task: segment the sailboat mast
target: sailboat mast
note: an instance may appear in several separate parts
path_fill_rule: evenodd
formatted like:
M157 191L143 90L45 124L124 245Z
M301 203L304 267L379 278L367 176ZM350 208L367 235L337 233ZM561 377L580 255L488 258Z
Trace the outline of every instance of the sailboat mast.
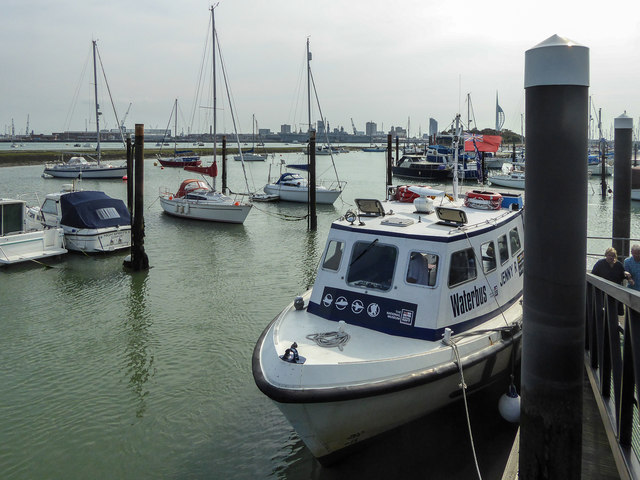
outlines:
M307 43L306 47L307 51L307 73L308 95L308 134L311 130L311 97L310 90L311 86L310 69L311 54L309 44L309 38L307 38Z
M93 60L94 82L94 93L96 116L96 123L97 145L97 158L99 164L101 157L100 133L99 122L99 118L100 114L98 100L97 72L96 59L96 51L97 43L94 39L92 42L93 46Z
M213 99L213 162L216 162L217 150L217 100L216 77L216 56L215 51L216 47L215 38L216 33L215 28L215 17L214 12L215 6L210 7L212 20L212 77Z
M175 99L174 108L174 159L177 155L177 105L177 98Z

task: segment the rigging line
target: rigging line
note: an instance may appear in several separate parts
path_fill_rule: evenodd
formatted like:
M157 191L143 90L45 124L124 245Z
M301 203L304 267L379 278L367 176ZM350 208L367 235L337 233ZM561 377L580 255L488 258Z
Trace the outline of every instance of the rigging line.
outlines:
M203 73L205 70L208 57L209 34L210 28L211 19L209 17L209 23L207 27L205 42L205 46L202 52L202 58L200 64L200 69L198 73L192 108L192 112L190 125L193 130L194 125L195 117L197 109L198 101L200 97L204 74Z
M253 208L265 214L273 217L280 218L287 221L294 221L305 220L307 217L307 215L302 216L298 216L287 214L275 213L269 212L265 210L260 208L254 203L253 204Z
M65 118L64 128L63 131L68 131L70 128L71 119L73 116L77 103L82 84L84 80L86 74L87 66L89 65L89 61L91 57L91 49L89 49L80 77L74 91L71 104Z
M324 124L324 131L327 144L329 148L329 152L331 159L335 175L338 182L338 186L340 189L340 181L335 163L331 146L328 135L328 129L321 108L317 92L314 78L313 73L309 66L309 72L316 100L321 120L323 120Z
M238 134L236 120L234 112L234 103L231 95L224 61L217 31L214 31L215 41L214 49L216 44L220 59L220 60L227 97L235 135L239 154L241 157L241 162L247 191L250 190L248 183L245 164L242 156L242 152Z
M105 70L104 69L99 50L96 42L96 51L100 65L102 73L108 93L118 128L123 146L126 148L126 142L122 130L120 127L120 123L117 112L115 106L107 79Z

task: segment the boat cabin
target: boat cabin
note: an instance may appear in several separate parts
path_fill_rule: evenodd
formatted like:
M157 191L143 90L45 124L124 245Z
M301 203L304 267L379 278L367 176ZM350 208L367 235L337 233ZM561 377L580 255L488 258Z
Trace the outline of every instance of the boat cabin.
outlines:
M493 198L485 198L492 192L479 192L464 203L452 203L446 196L427 198L426 204L392 200L382 202L370 199L357 199L358 212L351 211L332 224L308 306L308 311L323 318L357 325L390 334L429 340L440 339L446 326L458 334L477 325L489 316L498 314L521 298L523 283L523 226L521 205L509 202L505 209Z
M286 186L293 186L295 187L306 186L307 180L303 176L298 173L286 172L281 175L276 184Z

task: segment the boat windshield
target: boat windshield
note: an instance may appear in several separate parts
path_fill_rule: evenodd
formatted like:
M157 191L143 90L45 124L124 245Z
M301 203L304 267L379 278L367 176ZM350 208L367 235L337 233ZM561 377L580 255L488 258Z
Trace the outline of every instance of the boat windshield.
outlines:
M331 240L328 244L326 252L324 261L322 267L325 269L336 271L339 269L341 259L344 248L344 243L339 241Z
M382 245L378 243L377 239L372 242L356 242L353 248L347 276L347 282L349 285L362 287L369 289L377 289L385 291L391 289L397 256L397 247L390 245Z

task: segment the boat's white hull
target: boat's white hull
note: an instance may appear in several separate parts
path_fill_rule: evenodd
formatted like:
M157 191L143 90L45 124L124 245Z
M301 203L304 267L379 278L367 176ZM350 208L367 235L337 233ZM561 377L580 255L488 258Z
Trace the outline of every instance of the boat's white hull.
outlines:
M525 189L525 182L524 178L513 178L507 175L496 175L494 176L490 175L486 178L492 185L501 186L510 188Z
M120 167L108 166L94 166L79 168L61 166L55 165L57 166L45 166L44 174L58 178L72 178L95 179L122 179L127 173L127 167L125 166Z
M601 176L602 172L602 168L601 164L590 164L589 166L588 164L588 169L589 173L593 176ZM613 173L613 166L609 165L605 165L605 176L611 176Z
M234 160L237 161L266 161L267 157L267 155L263 155L252 153L246 153L241 156L239 155L234 156Z
M43 230L26 232L8 235L0 237L0 264L5 265L40 259L64 254L68 252L64 247L64 233L62 228L54 228Z
M220 203L207 202L189 201L174 197L170 199L166 196L160 196L160 202L163 209L167 214L178 217L217 222L240 224L244 222L252 207L251 205L237 202L218 202Z
M66 248L70 250L87 253L106 253L124 249L131 247L131 227L128 225L116 227L111 227L95 229L79 229L72 227L62 225L64 232Z
M278 195L280 200L299 203L308 203L308 189L290 186L286 186L275 184L267 184L264 188L264 192L270 195ZM340 195L342 191L336 189L316 188L316 204L333 204Z
M269 325L256 345L253 358L253 371L258 387L274 401L315 457L328 462L342 450L426 415L462 398L460 373L452 347L444 345L441 341L419 341L373 332L347 324L346 330L352 337L344 348L345 356L333 366L329 360L336 352L320 352L301 336L302 332L320 332L337 330L337 323L310 318L304 311L294 312L290 306ZM504 319L499 315L479 326L479 330L504 327L506 319L513 327L510 334L502 336L498 332L479 334L463 339L456 339L468 395L490 385L497 380L504 380L506 392L508 375L512 372L513 362L520 358L521 320L523 311L518 301L505 311ZM275 346L282 337L299 343L298 348L301 357L308 355L304 363L289 363L281 360L282 345ZM394 356L383 358L376 357L376 353L384 349L396 351ZM286 316L296 315L287 321L296 323L296 327L286 326Z

